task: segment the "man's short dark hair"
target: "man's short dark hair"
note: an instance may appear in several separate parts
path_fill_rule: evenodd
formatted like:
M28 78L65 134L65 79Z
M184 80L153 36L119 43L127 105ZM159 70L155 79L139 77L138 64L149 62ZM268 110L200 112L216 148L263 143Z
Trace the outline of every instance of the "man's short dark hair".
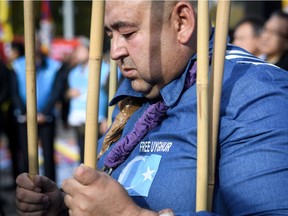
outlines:
M251 25L253 29L255 37L256 36L260 36L263 27L265 22L263 18L254 16L248 16L250 17L246 17L239 21L236 25L234 29L235 30L240 26L246 23L252 24Z

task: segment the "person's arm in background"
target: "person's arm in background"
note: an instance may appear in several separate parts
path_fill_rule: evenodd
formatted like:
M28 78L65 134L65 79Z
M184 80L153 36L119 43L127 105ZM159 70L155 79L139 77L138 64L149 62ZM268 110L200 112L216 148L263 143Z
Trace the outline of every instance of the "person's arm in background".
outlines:
M22 101L20 97L19 90L18 82L17 78L17 74L13 71L11 73L11 91L12 101L14 108L14 115L17 117L26 115L26 106ZM19 118L18 120L20 120Z

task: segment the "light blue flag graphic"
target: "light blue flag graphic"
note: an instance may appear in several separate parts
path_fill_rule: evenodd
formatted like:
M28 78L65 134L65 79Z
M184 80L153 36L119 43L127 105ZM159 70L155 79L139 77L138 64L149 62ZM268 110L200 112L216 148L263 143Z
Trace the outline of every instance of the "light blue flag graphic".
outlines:
M156 176L161 159L161 155L152 154L154 155L146 156L138 156L128 163L121 173L118 179L119 183L123 185L123 186L127 191L130 196L143 196L147 197L151 186L155 176Z

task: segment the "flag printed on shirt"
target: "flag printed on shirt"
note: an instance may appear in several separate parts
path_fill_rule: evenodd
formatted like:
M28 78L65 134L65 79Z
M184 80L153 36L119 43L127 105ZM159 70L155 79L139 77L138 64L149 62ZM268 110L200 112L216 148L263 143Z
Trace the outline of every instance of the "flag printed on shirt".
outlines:
M118 179L119 183L123 185L123 186L127 191L130 196L143 196L147 197L149 193L150 188L157 173L159 165L161 160L161 156L159 155L153 154L149 156L138 156L128 163L121 173Z

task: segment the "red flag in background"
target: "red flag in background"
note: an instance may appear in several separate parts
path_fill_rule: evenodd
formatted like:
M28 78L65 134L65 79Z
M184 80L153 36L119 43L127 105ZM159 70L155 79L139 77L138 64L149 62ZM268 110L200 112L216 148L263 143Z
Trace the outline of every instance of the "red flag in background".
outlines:
M41 19L44 20L52 20L52 17L50 7L50 1L48 0L42 0L41 5Z
M48 55L50 53L50 49L51 43L53 36L53 22L50 5L50 0L42 0L41 3L41 12L40 29L39 33L41 44L41 49L44 53Z

